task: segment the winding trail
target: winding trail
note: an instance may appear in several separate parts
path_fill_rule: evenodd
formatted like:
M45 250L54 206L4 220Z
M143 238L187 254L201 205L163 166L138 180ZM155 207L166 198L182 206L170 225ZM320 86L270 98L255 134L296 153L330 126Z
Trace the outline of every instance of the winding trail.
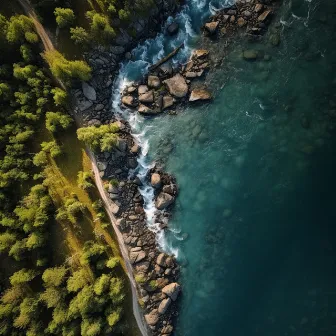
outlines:
M143 314L139 307L137 294L136 283L134 279L133 268L130 262L127 249L122 236L116 224L116 219L113 213L113 205L111 201L107 196L100 176L95 157L89 149L87 149L87 153L91 161L96 185L98 189L100 196L104 203L106 211L109 217L116 235L121 253L125 263L127 275L130 281L132 293L132 297L133 313L142 336L148 336L148 332L143 319ZM18 0L25 12L33 21L37 32L40 37L46 51L53 51L55 48L50 38L38 18L33 8L28 0ZM58 83L65 89L64 83L57 79ZM78 127L80 124L78 117L74 116Z
M97 166L96 160L93 154L89 151L86 151L92 163L92 167L94 175L96 185L99 191L101 198L104 203L106 211L109 217L117 237L121 253L123 257L126 267L126 272L131 284L132 295L133 301L133 313L142 336L148 336L148 332L146 328L142 317L143 315L139 308L139 304L138 303L136 285L133 274L133 268L131 264L128 256L128 252L126 247L122 236L116 224L116 219L112 211L113 205L111 201L107 196L101 179L99 174L99 170Z

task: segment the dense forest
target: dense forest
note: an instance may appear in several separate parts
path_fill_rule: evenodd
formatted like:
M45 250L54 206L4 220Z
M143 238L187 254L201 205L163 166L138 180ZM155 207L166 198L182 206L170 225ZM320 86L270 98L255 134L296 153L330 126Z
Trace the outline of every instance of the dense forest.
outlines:
M91 70L88 64L80 59L69 60L58 50L44 50L33 19L26 15L19 2L7 0L0 5L0 148L0 335L25 335L29 336L48 335L88 335L131 334L127 329L124 319L129 291L119 254L108 220L93 181L89 160L85 152L85 145L76 138L76 124L69 114L69 90L80 82L90 79ZM33 0L32 2L41 22L46 23L68 33L73 44L81 45L85 49L92 43L109 43L115 36L113 25L127 24L135 10L142 15L153 4L153 0L99 0L93 1ZM95 151L108 150L116 143L118 127L113 125L94 126L77 129L78 138ZM88 9L84 14L77 11L80 5Z

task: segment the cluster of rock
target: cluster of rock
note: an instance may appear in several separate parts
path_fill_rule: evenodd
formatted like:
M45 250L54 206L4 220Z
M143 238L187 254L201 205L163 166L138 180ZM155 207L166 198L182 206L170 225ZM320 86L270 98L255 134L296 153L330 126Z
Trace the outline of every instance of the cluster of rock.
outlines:
M240 31L245 33L251 38L257 38L265 32L271 20L277 5L273 0L237 0L233 6L223 9L210 18L210 21L204 25L204 29L209 36L213 36L229 37L234 35Z
M208 51L204 50L196 50L186 64L174 69L168 64L163 64L151 73L139 83L134 83L125 88L121 100L122 104L126 107L132 109L136 109L140 114L147 115L155 115L167 110L171 110L177 103L189 100L190 102L199 101L206 101L212 98L211 94L206 88L195 88L191 89L191 80L202 77L206 70L209 66Z

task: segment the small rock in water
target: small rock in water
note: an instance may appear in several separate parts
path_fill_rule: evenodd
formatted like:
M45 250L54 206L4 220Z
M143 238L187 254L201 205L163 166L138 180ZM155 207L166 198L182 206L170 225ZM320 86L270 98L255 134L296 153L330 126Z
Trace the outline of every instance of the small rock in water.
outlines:
M122 99L122 103L127 106L132 107L136 106L135 102L134 97L130 96L123 96Z
M174 105L175 101L176 100L172 97L167 95L163 97L163 103L162 108L163 110L170 107Z
M196 89L192 91L189 100L190 102L194 101L207 100L211 100L212 98L212 97L211 93L204 89Z

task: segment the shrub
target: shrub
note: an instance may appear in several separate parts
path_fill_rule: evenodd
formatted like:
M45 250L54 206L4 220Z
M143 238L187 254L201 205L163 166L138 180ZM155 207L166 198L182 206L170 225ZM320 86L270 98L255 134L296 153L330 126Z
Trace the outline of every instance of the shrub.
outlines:
M67 98L68 98L67 92L57 87L53 89L52 88L51 92L53 95L54 102L56 106L66 106L67 102Z
M94 187L94 186L90 173L86 172L80 171L78 173L77 183L80 188L84 190L87 190Z
M116 267L120 264L120 262L119 258L115 257L111 257L106 263L106 267L111 268L109 269L114 269Z
M10 278L10 282L12 286L21 285L29 282L33 280L37 275L37 274L34 270L30 270L24 268L14 273Z

